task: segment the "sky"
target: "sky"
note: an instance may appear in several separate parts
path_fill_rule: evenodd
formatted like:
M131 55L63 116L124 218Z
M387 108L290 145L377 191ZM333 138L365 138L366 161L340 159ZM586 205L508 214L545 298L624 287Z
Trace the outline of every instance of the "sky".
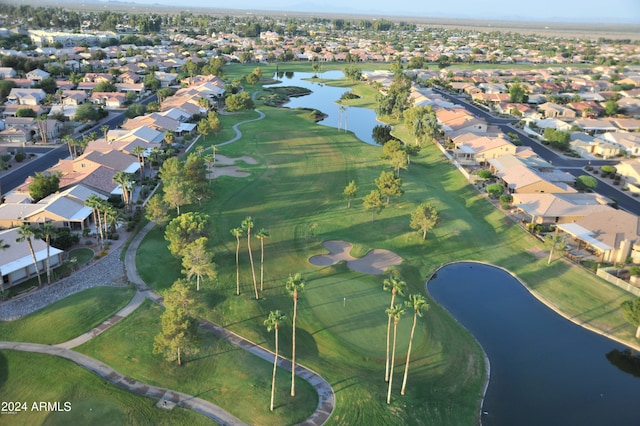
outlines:
M179 4L183 7L203 7L229 9L310 12L357 14L367 14L373 17L400 16L470 19L514 20L525 21L574 22L588 22L606 24L623 23L640 24L640 0L609 0L598 2L591 0L539 0L522 2L518 0L456 0L452 1L404 0L269 0L235 0L231 2L204 0L182 0ZM175 0L132 0L139 3L176 5Z

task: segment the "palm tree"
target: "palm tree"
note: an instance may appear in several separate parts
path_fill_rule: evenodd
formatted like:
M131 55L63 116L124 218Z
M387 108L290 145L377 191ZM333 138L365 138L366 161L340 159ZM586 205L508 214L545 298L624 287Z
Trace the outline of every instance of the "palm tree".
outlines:
M111 128L107 125L102 125L100 128L103 133L104 137L105 143L108 143L108 133L110 129Z
M277 369L278 351L278 332L280 323L286 318L285 314L278 310L269 312L268 318L264 321L264 325L267 327L267 331L275 330L275 351L274 364L272 376L271 400L270 405L270 410L273 411L274 405L275 387L276 373Z
M240 238L243 234L243 229L241 228L234 228L230 230L231 234L235 237L237 242L236 249L236 282L237 286L236 295L240 295L239 276L239 254L240 242Z
M247 235L248 249L251 267L254 286L255 292L256 300L259 299L259 296L255 271L252 254L251 246L250 244L251 230L254 226L253 220L251 216L247 216L241 223L242 229L246 231Z
M411 331L406 361L402 386L401 391L401 395L405 395L405 391L410 359L412 347L412 343L416 326L418 316L422 317L423 311L427 311L429 309L429 305L423 296L419 294L409 294L409 300L405 302L405 306L412 308L414 313L413 319L413 323Z
M122 192L122 196L126 211L128 207L131 202L131 197L132 185L134 181L134 177L133 174L122 171L117 171L113 177L113 181L121 186Z
M141 181L144 177L145 158L143 154L147 151L146 150L144 146L140 145L137 145L133 148L132 153L136 155L139 163L141 166L141 175L140 173Z
M49 223L45 223L43 226L37 229L36 234L39 238L43 238L45 240L47 253L46 263L47 283L51 285L51 279L50 254L50 249L51 239L55 237L58 233L58 229Z
M393 373L393 369L395 361L395 357L397 330L397 325L401 317L405 312L401 305L396 305L392 307L385 310L390 319L393 318L394 327L393 332L393 345L392 352L391 367L388 384L387 404L390 404L391 398L391 394Z
M388 278L384 280L383 285L383 290L391 292L391 298L390 309L394 307L395 298L397 294L403 295L404 290L406 286L406 282L403 281L398 277L392 274ZM389 362L390 340L391 318L389 316L388 323L386 341L386 360L385 377L385 381L389 381Z
M264 261L264 239L269 237L270 236L268 231L263 228L261 228L256 235L256 237L260 240L261 246L261 250L260 273L260 291L263 291L263 281L264 275L263 271Z
M296 349L296 328L297 306L299 293L304 290L305 280L299 272L294 275L289 275L286 284L286 290L293 298L292 343L292 355L291 370L292 374L291 389L291 396L295 396L295 371Z
M68 147L70 156L72 159L75 158L74 153L72 149L73 142L73 138L72 136L67 134L67 135L62 136L61 141L62 139L62 142L66 143Z
M104 236L102 230L101 218L101 214L100 210L104 201L101 198L94 194L91 194L85 202L85 206L92 208L94 223L100 241L104 242Z
M101 203L101 209L103 216L103 225L105 229L105 234L109 235L109 233L115 232L115 225L119 215L118 216L119 211L111 204L106 200Z
M18 234L19 236L16 240L16 242L22 242L26 241L33 260L38 281L40 288L42 285L42 283L40 275L39 270L37 259L34 251L32 242L31 238L35 237L36 235L34 228L27 224L23 224L18 230Z
M166 144L170 145L174 142L175 138L175 134L173 131L169 130L166 130L164 134L164 140Z

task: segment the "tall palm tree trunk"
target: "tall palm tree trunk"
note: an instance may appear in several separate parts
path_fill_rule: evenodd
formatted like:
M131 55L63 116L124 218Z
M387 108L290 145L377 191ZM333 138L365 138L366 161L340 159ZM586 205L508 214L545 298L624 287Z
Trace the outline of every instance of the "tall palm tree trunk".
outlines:
M401 395L405 396L405 391L408 373L413 339L417 321L417 312L414 312L414 316L413 323L411 331L410 336L406 361L405 366L403 381L401 389Z
M278 351L278 327L276 324L275 331L275 351L274 364L272 376L271 400L270 403L270 410L273 411L274 407L275 388L276 374L277 369Z
M263 291L263 287L264 267L264 239L261 239L261 253L260 272L260 291Z
M397 326L398 321L394 319L393 343L392 355L390 371L388 387L387 400L387 404L390 404L391 398L392 381L393 375L393 369L395 361L396 340L396 336Z
M250 230L249 228L247 234L248 250L251 267L256 299L258 301L259 297L257 282L255 271L250 242Z
M36 256L33 247L32 242L30 238L27 238L27 242L29 250L33 260L38 281L38 286L40 287L42 286L42 282Z
M391 320L391 316L388 317L388 322L386 340L386 357L385 378L385 382L389 382L389 372L390 362L389 358L390 352L390 340ZM391 301L390 308L393 308L395 298L395 294L392 290L392 296Z
M51 276L50 255L50 236L48 233L46 236L46 254L47 252L46 264L47 284L51 284Z
M236 287L237 287L236 291L236 295L240 295L239 276L239 255L240 241L239 236L237 236L236 259Z
M295 376L296 354L296 328L297 306L297 291L294 291L294 295L293 298L294 302L294 306L292 324L293 329L292 330L292 353L291 370L292 374L291 383L291 392L290 394L292 397L295 396Z

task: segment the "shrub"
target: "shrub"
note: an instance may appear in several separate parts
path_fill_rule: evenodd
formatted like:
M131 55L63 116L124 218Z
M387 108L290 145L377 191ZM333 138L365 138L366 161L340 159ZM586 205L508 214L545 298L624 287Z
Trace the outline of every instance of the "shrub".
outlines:
M23 151L18 151L15 155L14 157L16 162L20 163L21 162L27 157Z
M480 177L482 179L489 179L493 177L492 171L485 169L478 171L478 177Z
M502 194L504 189L502 185L497 183L487 186L486 190L489 195L493 198L495 198Z
M505 205L505 204L508 205L512 203L513 199L513 197L509 194L503 194L505 195L501 195L499 199L502 204Z

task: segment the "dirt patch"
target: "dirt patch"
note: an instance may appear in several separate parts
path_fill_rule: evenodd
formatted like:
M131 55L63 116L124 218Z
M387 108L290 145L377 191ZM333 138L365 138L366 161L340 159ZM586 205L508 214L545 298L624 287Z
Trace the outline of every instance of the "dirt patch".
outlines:
M368 252L364 257L357 259L349 254L352 248L352 244L345 241L333 240L322 243L329 250L329 254L312 256L308 261L315 266L328 266L333 265L341 261L346 261L348 267L352 270L358 272L376 275L382 274L388 267L398 265L402 262L402 258L396 254L388 250L380 249L375 249Z

